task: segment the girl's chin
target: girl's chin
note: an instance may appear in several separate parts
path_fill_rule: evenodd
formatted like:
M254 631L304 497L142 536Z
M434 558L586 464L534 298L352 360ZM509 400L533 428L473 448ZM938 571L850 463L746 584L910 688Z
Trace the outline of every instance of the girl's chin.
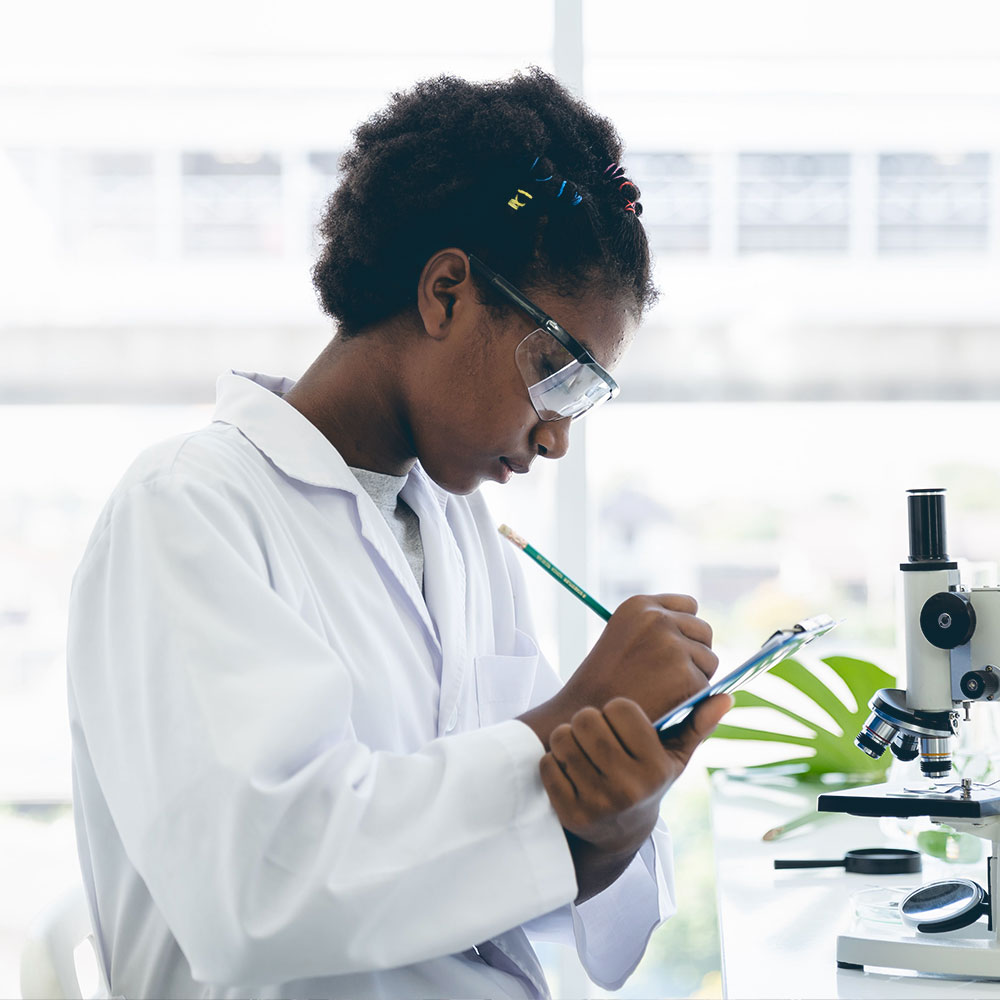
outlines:
M463 470L430 470L425 465L424 470L436 484L447 492L454 495L467 495L475 492L486 479L493 479L497 481L501 481L499 469L494 476L487 476L480 473L473 473Z

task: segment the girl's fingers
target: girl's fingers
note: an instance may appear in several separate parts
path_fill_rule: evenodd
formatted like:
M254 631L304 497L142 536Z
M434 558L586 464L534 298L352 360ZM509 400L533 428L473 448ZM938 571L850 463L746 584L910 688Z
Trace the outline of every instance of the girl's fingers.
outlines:
M540 762L540 771L543 784L554 808L560 817L568 815L571 808L575 806L577 795L575 788L563 769L551 753L545 753Z
M630 699L619 697L613 699L604 706L603 715L624 751L631 757L640 760L657 760L662 756L663 750L657 732L641 707Z
M733 705L733 697L727 693L721 693L713 696L700 703L687 719L680 724L677 734L664 743L666 750L680 761L682 767L686 765L697 746L706 739Z
M573 724L564 723L554 729L550 736L550 752L575 786L578 793L583 794L596 788L602 776L600 771L586 753L574 734Z
M629 755L604 714L596 708L588 707L577 712L572 718L572 730L578 744L596 769L603 775L618 771L627 764Z

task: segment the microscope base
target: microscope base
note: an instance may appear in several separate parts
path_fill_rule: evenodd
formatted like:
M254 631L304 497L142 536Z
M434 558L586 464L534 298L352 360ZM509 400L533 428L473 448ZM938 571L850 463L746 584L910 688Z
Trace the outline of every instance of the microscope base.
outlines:
M925 973L953 975L967 979L1000 978L1000 958L992 934L978 939L965 937L960 940L950 936L944 940L928 935L911 938L863 936L848 934L837 937L837 963L840 968L884 968Z
M922 933L899 924L891 928L856 926L853 933L838 935L836 957L839 968L869 968L909 970L917 973L951 975L967 979L1000 978L1000 921L995 907L992 920L977 922L961 929L939 934ZM960 796L901 794L885 784L846 792L820 796L818 809L867 816L908 816L927 815L934 823L943 823L991 842L990 862L987 867L987 897L992 900L1000 900L1000 819L1000 795L988 788L976 788L968 798ZM863 928L869 933L858 933Z

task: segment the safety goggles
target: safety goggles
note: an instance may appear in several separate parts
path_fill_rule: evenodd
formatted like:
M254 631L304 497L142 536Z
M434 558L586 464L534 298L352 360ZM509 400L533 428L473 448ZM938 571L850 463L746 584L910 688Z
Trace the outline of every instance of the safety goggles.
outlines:
M573 338L562 326L529 300L514 286L474 255L468 254L470 265L498 292L529 315L539 326L521 341L515 350L515 359L538 417L548 421L579 417L596 405L612 398L619 393L619 387L611 376L578 341Z

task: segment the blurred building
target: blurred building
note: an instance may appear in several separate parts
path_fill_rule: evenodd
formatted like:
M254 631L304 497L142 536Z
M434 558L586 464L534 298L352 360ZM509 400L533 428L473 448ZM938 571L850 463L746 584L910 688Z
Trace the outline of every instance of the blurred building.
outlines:
M763 5L632 4L629 15L643 30L623 32L613 4L585 5L587 99L615 120L629 145L628 170L641 186L663 294L622 374L627 399L991 398L1000 386L993 346L1000 324L1000 33L994 4L965 0L945 19L929 15L933 5L884 1L804 14L801 3L776 0ZM459 36L417 55L413 24L396 4L375 46L360 15L299 4L309 15L274 26L224 2L140 36L126 5L109 4L116 17L88 31L106 47L27 52L10 32L0 47L0 85L6 110L0 121L0 258L6 278L0 304L0 401L207 400L216 371L242 360L295 373L331 331L308 282L317 213L335 183L337 158L355 124L383 104L388 88L445 70L483 78L549 59L550 21L527 33L517 27L538 18L530 4L514 4L510 20L471 46ZM18 15L38 33L46 18L41 8Z

